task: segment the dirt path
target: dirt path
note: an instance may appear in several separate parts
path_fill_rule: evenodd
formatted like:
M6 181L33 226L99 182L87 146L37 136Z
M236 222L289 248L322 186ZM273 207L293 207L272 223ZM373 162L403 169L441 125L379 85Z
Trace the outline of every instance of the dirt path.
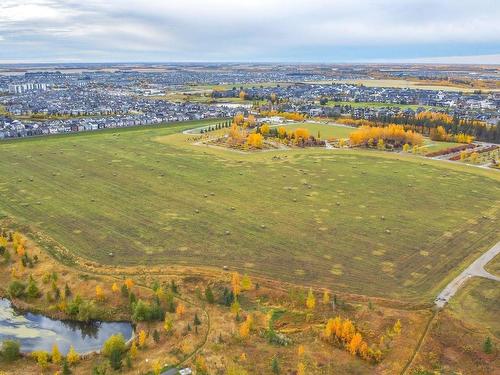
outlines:
M439 293L434 302L438 308L443 308L465 282L470 278L474 276L482 277L498 281L500 281L500 277L488 273L483 267L492 260L496 255L500 253L500 242L499 242L483 254L470 265L459 275L454 279Z

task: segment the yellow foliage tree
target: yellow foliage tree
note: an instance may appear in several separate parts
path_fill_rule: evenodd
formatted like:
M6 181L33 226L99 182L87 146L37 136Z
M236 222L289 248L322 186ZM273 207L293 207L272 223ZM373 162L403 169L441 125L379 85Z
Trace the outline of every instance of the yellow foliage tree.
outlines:
M95 289L96 293L96 297L98 301L103 301L105 298L104 292L102 287L99 285L97 285Z
M238 315L241 309L240 305L237 299L235 299L233 303L231 305L230 310L233 315L236 316Z
M323 294L323 296L322 301L324 305L325 305L329 304L330 300L330 295L328 291L326 289Z
M244 117L243 114L239 113L240 114L236 114L233 119L233 123L237 125L242 125L244 121Z
M285 138L287 134L286 129L284 126L282 126L278 128L278 134L280 138Z
M75 350L72 344L66 357L67 360L70 365L76 364L80 360L80 356L79 355Z
M245 339L246 338L249 336L250 330L250 325L247 319L246 321L241 324L239 330L240 337Z
M144 348L146 344L147 336L146 332L143 330L142 329L139 333L138 338L138 343L140 348Z
M239 97L241 100L245 100L246 96L246 93L244 91L240 91L239 96Z
M316 300L312 290L312 288L310 288L308 294L306 301L306 306L309 310L313 310L314 309L316 304Z
M393 332L397 335L399 335L401 333L402 327L400 320L398 319L395 323L393 327Z
M353 355L355 355L358 351L362 343L362 337L360 333L355 333L350 341L348 345L348 351Z
M256 123L256 119L254 115L250 114L247 119L248 125L250 126L254 126Z
M58 348L57 344L54 344L52 348L52 350L51 359L54 364L58 364L61 363L62 359L62 356Z
M303 357L305 353L305 349L303 345L299 345L297 350L297 354L299 358L302 358Z
M116 282L114 283L113 283L111 288L114 293L118 293L120 290L120 289L117 284Z
M134 285L134 281L132 279L128 278L127 278L124 283L125 283L125 284L129 291L131 290Z
M253 285L251 280L249 276L246 274L245 274L242 279L241 282L241 288L243 291L247 291L252 289Z
M309 130L305 128L297 128L294 132L295 139L301 139L305 140L309 138L310 136Z
M269 134L270 130L270 126L267 123L263 124L260 128L261 135L262 133L265 137L265 135Z
M165 317L163 327L166 333L168 333L172 331L173 327L173 319L167 315L165 315Z
M152 369L154 375L159 375L161 373L162 367L160 360L157 360L153 362Z
M232 290L234 295L237 296L240 294L241 290L241 285L240 276L238 272L233 272L231 280L231 284Z
M31 355L35 360L39 366L43 369L47 367L48 365L49 358L49 354L47 352L43 351L35 351L31 353Z
M184 305L182 303L178 303L177 307L176 308L176 313L178 317L182 317L185 313L186 309Z
M304 363L300 362L299 362L297 366L297 375L305 375L306 373L306 368Z
M16 252L19 257L23 257L25 254L25 249L23 244L19 244L17 247Z
M262 148L263 144L263 135L259 133L252 133L248 135L247 140L247 145L254 148Z
M136 341L133 341L131 346L130 349L130 355L132 359L135 359L137 356L137 346L135 342Z

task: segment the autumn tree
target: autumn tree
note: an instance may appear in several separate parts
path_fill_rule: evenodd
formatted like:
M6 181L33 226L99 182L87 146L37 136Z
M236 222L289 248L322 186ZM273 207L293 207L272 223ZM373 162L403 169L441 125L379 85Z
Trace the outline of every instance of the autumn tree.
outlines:
M306 367L304 363L303 362L299 362L297 366L297 375L306 375Z
M100 285L97 285L95 289L96 293L96 299L99 301L104 301L105 297L103 289Z
M62 359L62 356L58 348L57 344L54 344L52 348L52 350L51 359L54 364L58 364L61 363Z
M131 290L134 285L134 281L132 279L128 278L124 281L125 286L127 287L128 291L132 291Z
M312 290L312 288L310 288L308 292L307 298L306 301L306 306L309 310L313 310L314 309L316 304L316 300Z
M178 304L176 308L176 313L179 318L181 318L184 314L186 312L186 308L185 307L182 303L178 303Z
M162 367L160 360L157 360L153 362L152 369L154 375L159 375L161 373Z
M234 296L238 296L240 294L241 290L241 285L240 276L238 272L233 272L231 280L232 291L233 291Z
M241 92L240 90L239 97L241 100L245 100L246 98L246 93L242 90Z
M269 134L270 130L270 128L268 124L263 124L260 128L260 133L265 136L265 135Z
M262 148L263 144L263 135L259 133L252 133L248 135L246 143L249 146L255 148Z
M113 283L111 288L113 293L117 293L121 290L120 289L117 284L116 282L114 283Z
M247 291L252 289L253 285L252 286L252 282L250 278L247 274L245 274L242 279L241 282L241 288L243 291Z
M402 326L400 320L398 319L395 323L393 327L393 331L396 335L400 335L402 328Z
M73 365L79 362L80 358L79 354L76 352L72 344L66 357L67 360L70 365Z
M138 344L140 348L144 348L146 344L147 336L146 332L144 330L140 330L139 334L138 335Z
M231 305L230 310L231 312L235 317L238 316L241 309L240 305L237 299L235 299Z
M348 350L352 355L356 355L362 343L362 337L360 333L355 333L352 337L352 338L349 342L348 346Z
M135 342L136 341L133 341L130 348L129 353L132 359L135 359L137 356L137 346Z
M326 290L324 290L322 301L323 304L325 305L329 304L330 300L330 295L328 291Z

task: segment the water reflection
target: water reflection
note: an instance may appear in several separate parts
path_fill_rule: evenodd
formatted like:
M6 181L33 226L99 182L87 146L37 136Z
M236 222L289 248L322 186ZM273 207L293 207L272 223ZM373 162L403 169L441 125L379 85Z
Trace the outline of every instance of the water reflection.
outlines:
M65 321L55 320L39 314L25 313L19 313L13 309L9 300L5 299L0 299L0 342L9 339L18 340L21 344L21 351L26 352L30 352L36 350L41 350L50 351L55 342L63 354L66 354L69 350L70 345L73 345L77 352L82 353L99 350L106 339L113 334L122 333L126 340L132 337L133 332L133 328L130 323L122 322L101 322L97 321L87 322Z

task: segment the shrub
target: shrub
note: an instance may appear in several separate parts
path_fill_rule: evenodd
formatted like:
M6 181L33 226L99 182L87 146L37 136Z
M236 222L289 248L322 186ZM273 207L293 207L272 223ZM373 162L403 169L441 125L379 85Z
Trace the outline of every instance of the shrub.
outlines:
M9 286L9 293L11 297L13 297L18 298L23 296L25 292L26 288L25 284L21 282L16 280L17 281L12 281Z
M103 355L109 358L111 358L112 353L115 351L119 351L120 353L124 353L126 349L125 340L122 334L117 334L110 336L105 342L102 349L102 351Z
M12 340L5 340L2 344L1 355L3 359L9 362L13 361L19 358L20 356L20 346L19 342Z

